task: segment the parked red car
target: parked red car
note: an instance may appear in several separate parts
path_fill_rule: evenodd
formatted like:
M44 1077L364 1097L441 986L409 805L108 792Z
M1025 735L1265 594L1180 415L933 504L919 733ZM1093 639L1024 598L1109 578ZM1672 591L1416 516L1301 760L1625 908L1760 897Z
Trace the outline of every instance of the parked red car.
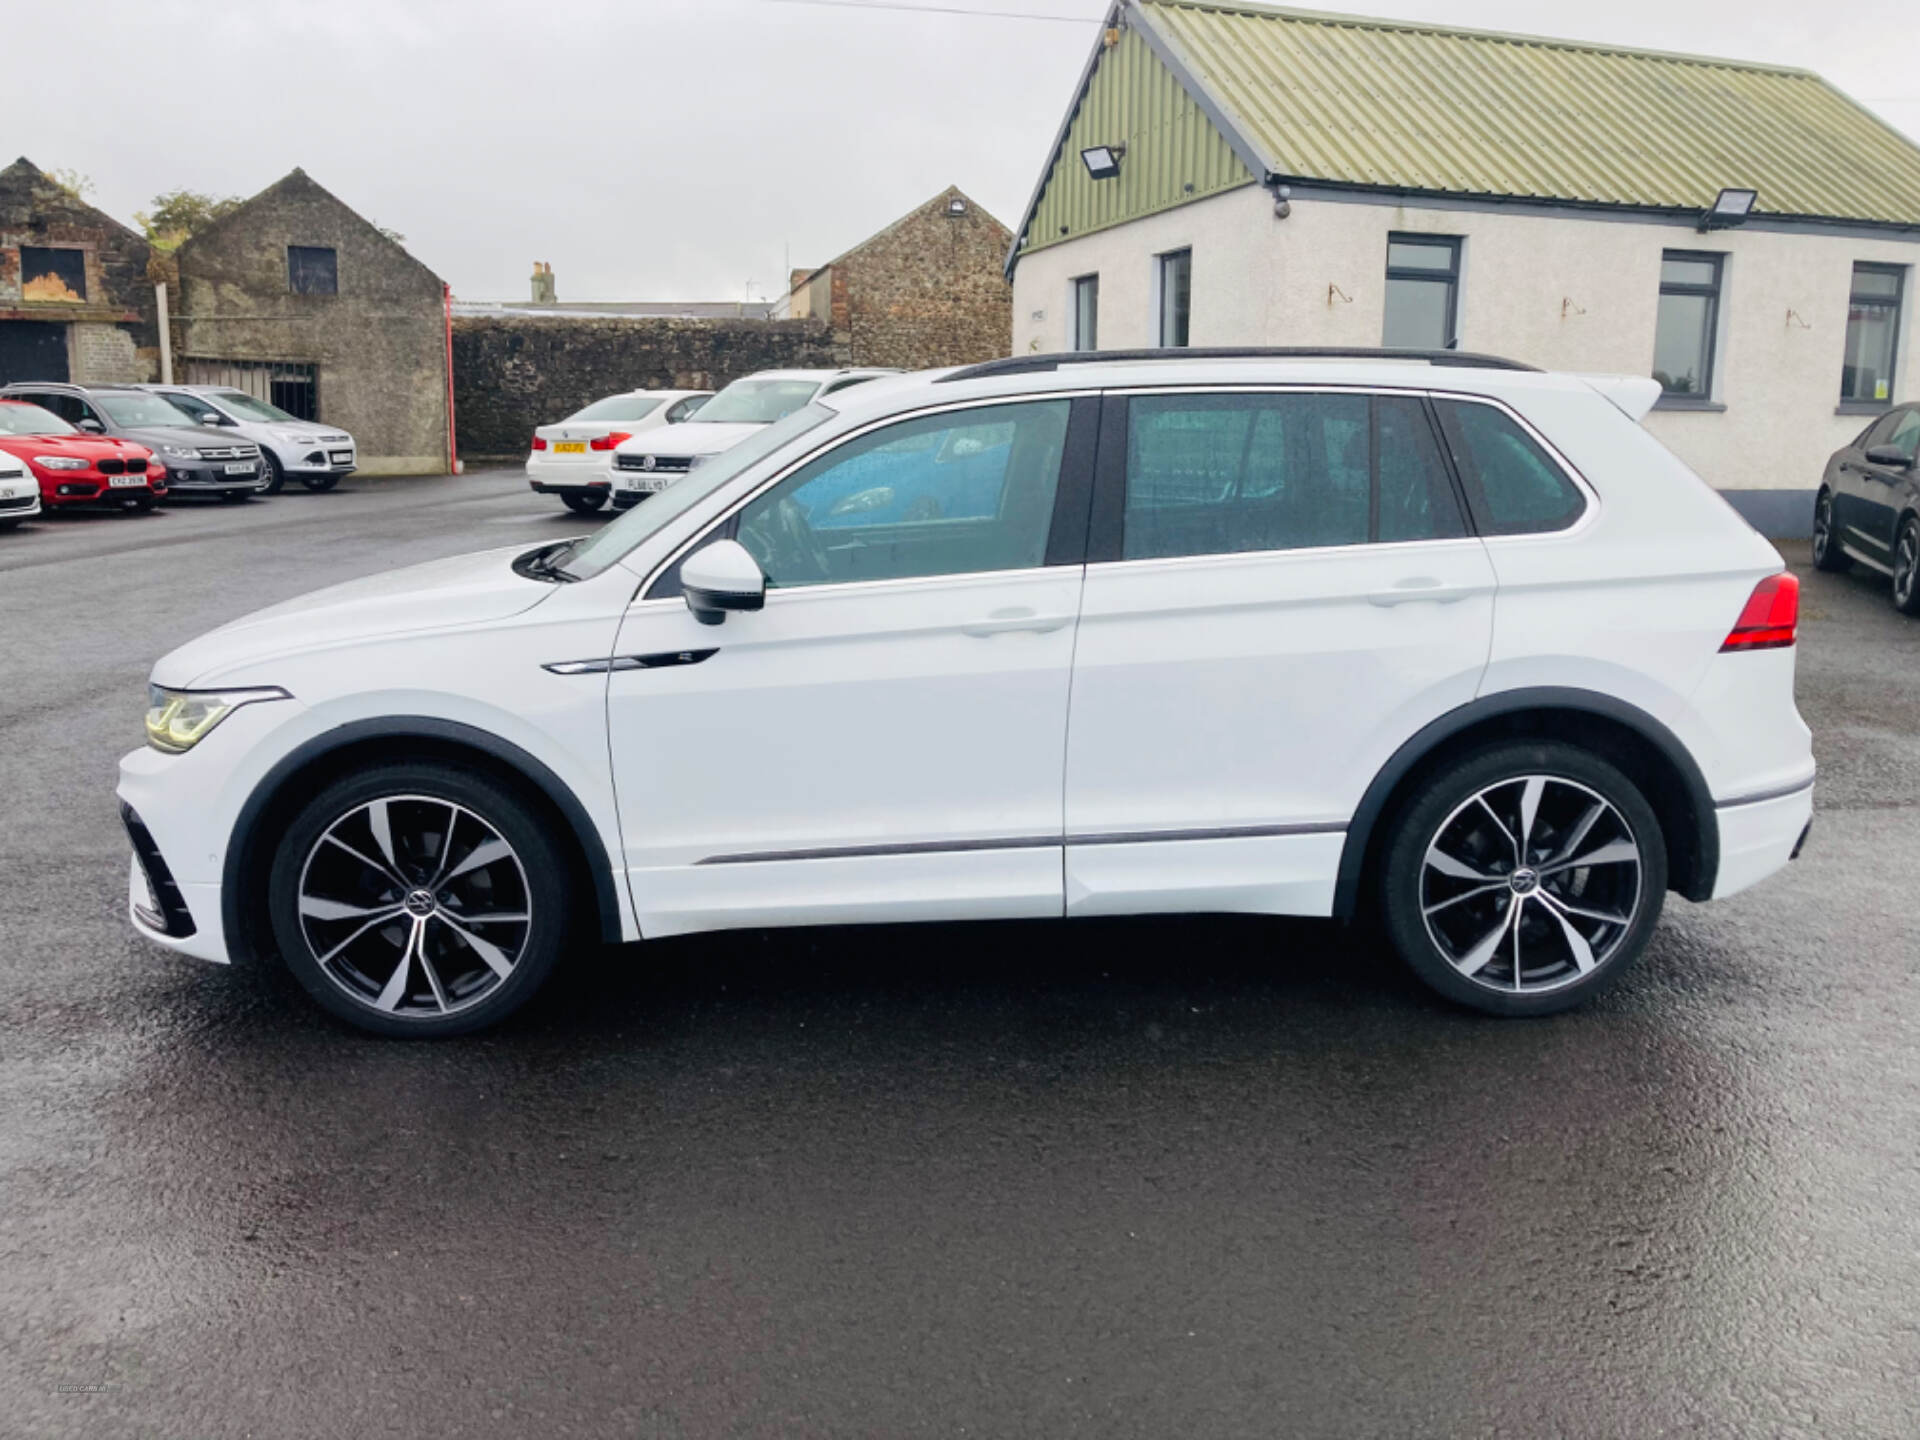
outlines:
M148 447L127 440L86 434L39 405L0 398L0 450L23 460L40 485L43 508L104 504L137 511L151 511L166 492L166 472Z

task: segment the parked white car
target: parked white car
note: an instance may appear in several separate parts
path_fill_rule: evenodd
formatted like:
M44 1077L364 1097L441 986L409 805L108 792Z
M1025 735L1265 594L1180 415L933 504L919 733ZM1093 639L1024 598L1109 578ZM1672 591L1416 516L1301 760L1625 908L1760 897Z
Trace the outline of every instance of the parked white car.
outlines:
M163 396L190 419L204 425L227 428L258 445L266 470L258 490L265 494L278 494L289 477L297 480L312 492L328 491L357 469L356 443L351 435L335 427L305 421L242 390L228 386L147 384L139 387Z
M530 488L536 493L557 495L575 513L593 513L606 504L612 487L610 472L615 447L633 437L690 419L714 393L702 390L636 390L602 398L556 424L536 428L526 465Z
M624 510L671 485L702 464L765 427L819 399L884 375L901 374L895 369L866 368L831 370L774 370L759 372L731 383L704 404L688 424L671 432L642 434L613 447L612 497L615 508Z
M42 509L39 480L28 470L25 462L0 451L0 533L16 529L23 521L40 514Z
M574 938L628 941L734 927L1206 912L1378 918L1412 968L1442 994L1492 1013L1540 1015L1594 995L1644 950L1669 888L1699 902L1743 891L1797 855L1811 818L1815 761L1793 698L1798 584L1769 544L1637 422L1658 393L1649 379L1585 380L1457 353L1363 358L1146 354L1013 359L823 394L592 537L458 558L342 585L230 624L172 652L153 669L147 745L120 762L134 926L161 944L214 962L277 951L321 1005L385 1035L443 1035L498 1021L534 993Z

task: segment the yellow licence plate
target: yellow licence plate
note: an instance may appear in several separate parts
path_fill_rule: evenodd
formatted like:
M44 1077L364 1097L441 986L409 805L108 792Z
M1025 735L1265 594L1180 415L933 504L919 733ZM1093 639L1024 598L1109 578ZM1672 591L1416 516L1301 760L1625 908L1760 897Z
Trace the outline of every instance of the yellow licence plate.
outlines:
M552 448L556 454L584 454L587 448L585 442L555 442Z

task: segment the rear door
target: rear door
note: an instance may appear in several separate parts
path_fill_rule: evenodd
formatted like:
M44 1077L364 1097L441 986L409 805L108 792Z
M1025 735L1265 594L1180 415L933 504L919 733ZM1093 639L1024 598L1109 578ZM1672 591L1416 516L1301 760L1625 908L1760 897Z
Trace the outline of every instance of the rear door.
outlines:
M1075 660L1066 771L1066 890L1069 915L1188 909L1330 914L1345 826L1366 786L1396 748L1425 723L1472 698L1489 657L1495 582L1484 546L1470 532L1424 395L1413 391L1241 389L1110 394L1103 414L1098 485Z

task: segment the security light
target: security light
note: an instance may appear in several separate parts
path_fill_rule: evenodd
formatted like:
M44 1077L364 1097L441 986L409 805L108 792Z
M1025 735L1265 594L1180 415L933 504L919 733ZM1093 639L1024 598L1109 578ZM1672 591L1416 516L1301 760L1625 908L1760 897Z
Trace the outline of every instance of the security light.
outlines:
M1124 145L1086 147L1080 153L1091 179L1098 181L1117 177L1120 172L1120 157L1126 152Z
M1712 205L1702 215L1700 229L1705 230L1738 226L1747 220L1757 201L1757 190L1741 188L1723 188Z
M964 216L967 212L968 208L966 200L958 196L952 196L948 201L946 213L952 217Z

